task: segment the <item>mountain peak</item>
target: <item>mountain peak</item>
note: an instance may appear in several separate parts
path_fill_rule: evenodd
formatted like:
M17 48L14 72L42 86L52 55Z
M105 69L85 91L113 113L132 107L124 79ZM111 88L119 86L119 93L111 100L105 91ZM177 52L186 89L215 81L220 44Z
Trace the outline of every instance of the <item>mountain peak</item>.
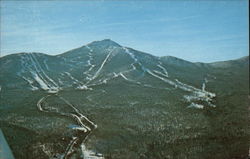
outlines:
M98 41L94 41L87 45L96 46L115 46L119 47L122 45L119 45L119 44L115 42L110 39L105 39Z

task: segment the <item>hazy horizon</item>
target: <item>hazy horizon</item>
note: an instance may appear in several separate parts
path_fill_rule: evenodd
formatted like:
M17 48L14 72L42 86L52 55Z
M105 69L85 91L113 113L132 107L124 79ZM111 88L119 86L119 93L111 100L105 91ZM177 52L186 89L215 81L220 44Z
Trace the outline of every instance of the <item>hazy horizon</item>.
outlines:
M239 1L205 1L201 2L195 1L126 1L119 2L113 1L75 1L71 2L59 1L1 1L1 56L15 53L26 52L38 52L52 55L56 55L82 46L94 41L99 41L105 39L110 39L122 45L157 56L174 56L188 61L197 62L210 62L230 60L248 56L248 0L241 0Z

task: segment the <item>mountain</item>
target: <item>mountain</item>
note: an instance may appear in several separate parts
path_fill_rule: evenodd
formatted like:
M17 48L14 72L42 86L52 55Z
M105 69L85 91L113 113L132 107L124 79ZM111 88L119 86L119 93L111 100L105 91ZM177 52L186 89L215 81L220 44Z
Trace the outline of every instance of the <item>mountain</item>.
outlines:
M85 144L95 153L96 158L100 152L107 158L163 158L167 156L171 158L226 158L245 157L248 152L248 142L244 139L250 136L247 127L248 120L249 68L249 57L228 61L209 63L194 63L170 56L158 57L126 47L122 46L111 40L106 39L101 41L96 41L75 49L53 56L40 53L21 53L9 55L0 58L0 95L1 99L0 104L0 127L7 133L6 137L17 158L60 158L71 140L72 136L77 136L79 140L87 137L86 132L81 135L73 133L72 129L81 129L85 131L84 125L89 125L92 134ZM67 151L73 154L65 157L74 158L79 154L80 147L74 147ZM80 123L81 127L72 125L72 115ZM83 116L85 124L81 123Z

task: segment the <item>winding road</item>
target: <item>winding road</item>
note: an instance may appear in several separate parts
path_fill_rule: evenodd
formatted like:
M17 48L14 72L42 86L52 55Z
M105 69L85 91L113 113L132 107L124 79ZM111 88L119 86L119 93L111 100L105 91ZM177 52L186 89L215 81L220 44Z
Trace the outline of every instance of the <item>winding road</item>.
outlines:
M37 107L39 111L46 113L56 113L63 116L66 116L75 120L77 124L78 127L73 128L74 131L78 131L79 133L76 134L80 134L75 137L72 137L72 139L66 148L66 149L62 157L62 159L68 159L71 154L74 153L74 148L80 147L86 140L93 130L97 128L97 125L85 116L73 105L67 100L57 94L49 94L49 95L42 97L37 103ZM67 104L67 106L68 106L74 110L74 112L72 113L64 113L53 111L48 111L44 109L43 108L43 103L46 102L46 99L52 96L56 96ZM84 152L82 152L82 154L85 158L84 153Z

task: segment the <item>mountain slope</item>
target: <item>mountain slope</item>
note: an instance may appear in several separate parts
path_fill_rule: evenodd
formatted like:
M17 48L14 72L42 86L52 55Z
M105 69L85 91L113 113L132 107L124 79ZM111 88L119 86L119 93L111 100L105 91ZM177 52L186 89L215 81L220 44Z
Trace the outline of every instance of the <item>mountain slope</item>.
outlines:
M184 76L181 75L183 71L187 73L193 71L200 71L201 68L189 62L171 57L166 57L160 58L134 50L130 48L123 47L116 43L110 40L105 40L91 43L89 45L78 48L56 56L50 56L36 53L18 54L11 58L7 56L1 59L1 66L2 70L1 73L4 77L1 82L2 88L5 89L12 86L16 88L29 88L33 90L42 89L51 92L56 92L66 87L74 87L80 89L87 89L92 86L96 85L103 84L110 80L120 76L125 80L136 83L143 86L150 86L157 85L160 83L166 83L170 89L179 89L193 94L193 96L185 96L190 100L202 100L208 102L208 105L215 106L210 102L211 98L215 97L215 94L205 91L205 84L203 81L203 87L199 88L202 84L201 80L195 87L181 82L178 78L181 77L181 80L185 80L186 73ZM169 74L165 67L169 68L172 76L169 76ZM15 79L15 82L7 80L8 79ZM189 70L180 70L184 68Z
M52 158L62 154L73 136L81 137L79 132L75 133L75 129L79 129L79 126L72 126L72 119L68 117L62 117L68 114L82 114L94 121L98 126L88 141L90 148L97 152L101 152L107 158L163 158L167 156L174 158L210 158L232 158L246 155L248 147L245 138L250 135L247 129L248 117L248 108L249 80L248 57L236 60L212 63L193 63L173 57L158 57L122 46L110 40L106 39L101 41L96 41L86 45L55 56L38 53L22 53L5 56L0 58L0 84L1 88L0 95L0 107L1 111L0 124L4 131L9 132L7 138L17 158ZM29 134L30 138L20 137L20 133ZM81 152L77 147L72 158ZM34 153L27 156L30 150ZM188 144L188 149L183 146ZM23 149L20 145L26 145Z

